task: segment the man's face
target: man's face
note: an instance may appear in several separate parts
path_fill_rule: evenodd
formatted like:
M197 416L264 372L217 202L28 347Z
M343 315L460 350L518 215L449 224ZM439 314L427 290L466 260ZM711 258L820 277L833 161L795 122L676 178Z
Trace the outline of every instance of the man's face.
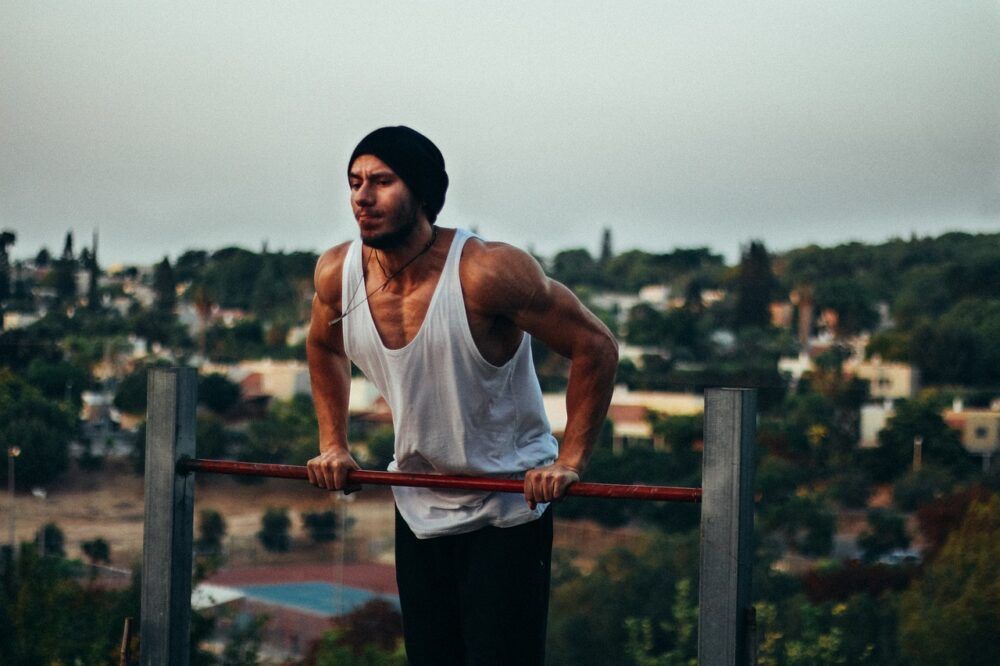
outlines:
M349 176L352 209L359 226L362 242L370 247L388 250L403 245L415 229L418 221L419 203L404 182L380 159L372 155L360 155L350 167Z

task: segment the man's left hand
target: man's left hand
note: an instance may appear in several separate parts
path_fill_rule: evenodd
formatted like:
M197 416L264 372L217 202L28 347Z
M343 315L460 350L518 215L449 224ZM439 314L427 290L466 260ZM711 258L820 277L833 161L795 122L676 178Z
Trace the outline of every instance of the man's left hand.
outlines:
M531 508L535 509L537 504L561 499L570 485L580 479L579 472L570 466L557 462L546 466L530 470L525 475L524 495Z

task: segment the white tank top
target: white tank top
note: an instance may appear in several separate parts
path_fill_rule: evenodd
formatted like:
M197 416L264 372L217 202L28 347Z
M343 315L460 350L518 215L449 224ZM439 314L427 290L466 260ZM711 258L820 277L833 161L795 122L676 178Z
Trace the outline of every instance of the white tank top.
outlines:
M471 233L457 229L421 327L411 342L398 350L384 347L366 301L342 320L344 347L348 357L377 386L391 408L395 434L394 459L387 469L411 473L482 475L500 478L523 478L524 471L553 462L558 447L545 414L540 386L533 365L529 335L525 332L514 356L499 368L484 359L476 346L468 323L460 280L459 266L462 250ZM509 527L540 518L547 505L531 510L521 494L396 487L392 488L401 515L419 539L466 532L488 525ZM361 241L356 239L349 248L343 267L342 296L345 310L352 294L364 299Z

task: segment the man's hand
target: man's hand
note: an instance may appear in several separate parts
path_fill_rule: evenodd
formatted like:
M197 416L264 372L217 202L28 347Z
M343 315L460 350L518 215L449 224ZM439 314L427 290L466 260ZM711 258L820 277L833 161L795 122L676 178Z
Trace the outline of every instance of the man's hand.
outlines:
M524 496L532 510L537 504L561 499L570 485L580 480L579 471L558 461L546 466L530 470L525 474Z
M340 448L329 448L318 456L308 461L307 466L308 481L315 486L331 490L342 490L347 494L362 489L359 485L347 486L348 471L359 470L359 466L348 451Z

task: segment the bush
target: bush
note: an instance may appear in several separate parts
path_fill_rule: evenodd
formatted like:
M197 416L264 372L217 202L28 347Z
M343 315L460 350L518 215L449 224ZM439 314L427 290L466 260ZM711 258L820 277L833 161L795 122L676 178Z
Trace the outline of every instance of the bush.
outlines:
M262 528L256 535L266 550L273 552L287 552L291 545L291 540L288 532L291 522L286 508L268 507L262 518Z
M831 488L834 498L844 507L857 509L865 507L871 492L871 480L865 472L858 470L849 470L838 477Z
M868 521L870 528L861 534L858 539L858 544L864 551L864 558L866 562L871 562L896 548L906 548L909 544L909 539L906 534L904 522L901 515L884 509L874 509L868 513Z
M46 555L65 557L65 551L64 547L65 539L64 534L60 528L54 523L46 523L36 534L36 542L41 542L43 546L43 553Z
M106 540L99 537L92 540L82 542L80 547L92 564L96 564L100 562L110 563L110 547Z
M336 513L332 511L326 511L324 512L306 512L301 515L303 527L307 529L313 542L318 543L322 543L332 541L337 538L336 530L337 524Z
M205 509L200 511L199 518L199 537L195 544L197 549L202 552L209 553L216 553L220 551L223 539L227 531L227 526L225 520L219 512L211 509Z
M953 476L944 469L933 467L926 467L917 472L910 472L896 482L893 491L893 499L895 507L902 511L915 511L921 506L948 491L952 486L954 482Z

